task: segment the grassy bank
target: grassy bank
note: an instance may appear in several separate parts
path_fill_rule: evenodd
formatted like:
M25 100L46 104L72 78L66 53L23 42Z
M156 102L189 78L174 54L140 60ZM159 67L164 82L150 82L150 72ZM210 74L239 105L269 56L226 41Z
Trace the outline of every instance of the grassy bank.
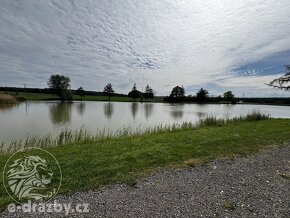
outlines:
M54 100L58 99L55 95L49 94L30 93L19 92L19 93L12 92L8 92L6 93L15 97L19 97L19 96L23 97L27 100Z
M36 93L14 92L8 92L0 91L0 95L6 94L13 96L17 98L21 98L32 101L39 101L60 100L60 98L53 94ZM249 104L266 105L270 105L289 106L289 98L256 98L250 99L252 98L249 98L245 99L239 99L236 101L242 101L241 105L242 104ZM107 96L89 95L83 96L85 97L81 97L78 95L74 95L72 96L74 101L107 101L109 100ZM110 100L114 102L127 102L140 101L140 99L135 100L129 97L125 96L112 96ZM205 104L228 104L231 102L208 99L208 101L202 103ZM164 102L164 98L159 96L157 96L153 99L148 100L144 99L142 100L144 101L157 102ZM193 103L195 104L199 102L189 101L176 101L175 103ZM175 102L170 102L173 103Z
M191 126L184 126L180 129L176 129L147 133L140 135L126 136L114 138L100 139L95 140L89 139L78 142L65 145L47 148L56 158L60 164L63 172L63 180L60 192L64 193L83 190L96 189L104 185L121 182L125 182L134 187L136 179L154 172L159 169L170 167L175 167L192 166L197 163L219 158L232 157L242 155L247 155L273 145L279 145L290 142L290 128L289 119L269 119L257 121L248 121L251 119L242 121L238 120L226 123L217 123L213 121L195 128ZM0 208L4 208L4 206L11 202L2 185L0 187ZM5 154L0 157L0 168L3 169L9 155Z
M26 100L37 101L55 100L59 100L59 99L56 95L50 94L34 93L30 93L18 92L17 94L14 92L7 92L7 94L17 97L18 96L23 96ZM93 96L87 95L89 96L84 96L83 98L77 95L73 95L73 100L76 101L82 101L80 100L87 101L108 101L108 97L106 96ZM112 96L110 100L116 102L130 102L134 101L132 98L120 96ZM151 101L157 102L161 102L162 100L162 98L156 98ZM1 91L0 93L1 95Z

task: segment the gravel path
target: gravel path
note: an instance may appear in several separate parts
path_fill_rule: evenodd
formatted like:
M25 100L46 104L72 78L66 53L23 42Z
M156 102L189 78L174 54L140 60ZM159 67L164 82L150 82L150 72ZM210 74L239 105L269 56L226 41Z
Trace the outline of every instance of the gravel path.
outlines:
M95 192L81 192L73 194L69 196L59 196L55 199L61 203L70 202L74 205L78 203L89 203L89 213L70 213L69 216L78 217L272 217L290 217L290 179L286 176L290 174L290 145L282 148L275 148L264 151L250 157L231 160L224 160L214 161L204 165L188 169L168 170L157 173L147 178L140 180L135 188L127 187L121 184L107 187ZM40 214L19 213L11 213L5 212L1 216L20 217L39 217ZM41 214L42 217L59 217L65 215L62 213L49 213L45 214Z

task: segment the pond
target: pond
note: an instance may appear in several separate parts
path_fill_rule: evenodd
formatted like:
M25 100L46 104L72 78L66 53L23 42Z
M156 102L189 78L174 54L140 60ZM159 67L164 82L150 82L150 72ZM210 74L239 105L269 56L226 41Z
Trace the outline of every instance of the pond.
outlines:
M44 136L49 134L56 135L63 129L68 128L74 130L78 130L82 127L92 134L96 133L99 130L105 129L112 132L125 127L129 127L133 130L140 129L144 129L162 124L168 124L186 122L194 122L207 116L228 117L232 117L244 115L254 110L258 110L263 113L268 114L275 118L290 118L290 107L286 106L251 105L239 104L235 105L219 104L180 104L158 103L118 102L77 102L71 103L49 102L31 102L33 101L15 105L0 105L0 142L7 142L14 140L22 139L28 136Z

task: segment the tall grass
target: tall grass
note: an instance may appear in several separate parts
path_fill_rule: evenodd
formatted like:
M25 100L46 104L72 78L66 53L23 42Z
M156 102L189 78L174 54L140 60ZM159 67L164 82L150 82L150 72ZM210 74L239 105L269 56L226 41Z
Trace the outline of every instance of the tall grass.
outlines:
M253 121L262 120L269 119L270 117L270 115L266 115L261 113L261 112L257 110L253 110L255 111L252 111L252 113L247 114L245 117L246 120L249 121Z
M0 94L0 104L16 104L17 102L21 102L26 100L26 98L22 96L13 96L6 94Z
M57 136L48 135L43 137L34 136L30 136L24 139L20 140L14 140L6 145L2 142L0 146L0 153L8 153L16 151L23 148L30 147L38 147L43 148L53 146L61 145L65 145L78 142L87 142L92 143L109 138L117 138L135 136L146 134L165 132L170 132L177 131L183 129L193 129L205 127L211 127L215 126L217 127L225 125L229 123L237 122L250 121L256 121L268 119L271 117L268 115L262 114L258 111L254 111L244 116L241 116L230 119L228 118L219 118L211 116L202 119L195 123L191 122L176 123L170 124L165 124L157 125L153 127L145 129L139 128L135 129L128 127L124 127L114 132L113 132L108 129L97 130L97 133L91 136L83 127L76 131L71 130L67 129L62 130Z
M236 117L232 118L218 118L213 116L209 116L199 121L197 126L199 127L208 126L220 126L226 124L230 122L245 121L256 121L268 119L270 118L270 115L263 114L258 110L253 110L253 111L243 116Z
M0 104L13 104L17 103L17 102L16 98L10 95L4 94L0 94Z

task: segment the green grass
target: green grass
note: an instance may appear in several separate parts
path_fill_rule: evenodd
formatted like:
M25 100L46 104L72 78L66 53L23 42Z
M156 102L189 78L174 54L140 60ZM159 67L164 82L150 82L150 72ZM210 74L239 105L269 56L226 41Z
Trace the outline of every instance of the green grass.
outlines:
M26 98L26 100L40 101L51 100L59 100L59 98L55 95L51 94L33 93L28 93L20 92L16 94L15 92L7 92L7 94L14 96L22 96ZM82 99L81 97L77 95L73 95L73 100L78 101L82 100L85 101L107 101L109 100L107 96L84 96ZM132 98L124 96L125 97L113 96L111 97L111 101L118 102L130 102L134 101ZM154 102L162 102L162 98L158 97L157 97L152 100ZM0 92L0 94L4 94L4 92ZM139 98L138 101L140 100Z
M32 93L27 93L21 92L17 93L13 92L6 92L8 93L4 92L7 94L14 96L21 96L26 98L26 100L53 100L58 99L57 96L56 96L52 94L48 94ZM2 93L4 93L3 91Z
M60 193L63 193L95 189L105 185L124 182L133 187L136 185L136 179L149 174L158 170L170 167L177 167L192 166L213 159L240 156L251 154L267 147L282 145L283 143L290 142L290 128L289 119L268 119L259 121L235 121L220 125L203 126L199 128L185 127L171 130L146 133L142 135L124 136L116 138L112 138L93 140L85 140L71 144L46 148L50 152L54 155L60 164L63 172L63 180ZM7 204L11 202L2 185L0 187L0 208L4 208ZM10 155L2 154L0 160L0 175L2 178L2 170Z
M76 100L81 101L79 100L88 101L107 101L109 100L107 96L85 96L82 98L79 96L74 95L73 98L73 100ZM110 100L116 102L129 102L133 101L132 98L126 97L112 96Z
M283 178L290 180L290 174L280 173L278 174Z
M225 203L224 204L224 208L229 210L233 210L237 207L236 204L235 204L231 202L227 202Z

